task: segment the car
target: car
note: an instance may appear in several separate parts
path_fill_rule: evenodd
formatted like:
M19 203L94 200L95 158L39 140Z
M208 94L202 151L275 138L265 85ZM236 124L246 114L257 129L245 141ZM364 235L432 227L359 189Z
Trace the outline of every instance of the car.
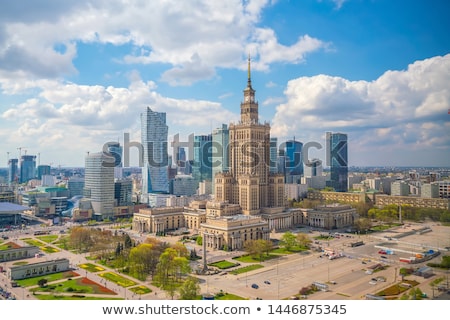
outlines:
M269 285L272 283L270 281L266 280L265 279L264 283Z
M378 283L374 281L370 281L369 284L371 285L375 285Z
M376 278L372 278L371 281L375 281L376 283L377 279Z
M333 280L329 282L332 284L335 285L337 284L337 282Z
M382 255L381 258L383 259L387 259L387 257Z
M255 289L258 289L260 287L256 284L252 284L251 287Z
M379 249L378 254L386 254L388 253L384 250L380 250Z

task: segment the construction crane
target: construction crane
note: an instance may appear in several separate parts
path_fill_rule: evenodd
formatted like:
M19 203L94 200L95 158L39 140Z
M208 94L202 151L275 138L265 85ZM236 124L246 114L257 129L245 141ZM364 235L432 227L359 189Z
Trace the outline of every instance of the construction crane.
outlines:
M27 148L25 147L20 147L16 148L19 150L19 160L21 157L21 152L23 148Z

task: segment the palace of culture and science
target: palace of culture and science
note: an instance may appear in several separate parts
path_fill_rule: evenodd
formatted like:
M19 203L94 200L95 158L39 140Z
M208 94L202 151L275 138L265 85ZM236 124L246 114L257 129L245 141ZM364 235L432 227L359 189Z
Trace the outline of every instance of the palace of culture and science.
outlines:
M241 117L239 122L229 124L228 162L229 166L228 172L219 172L214 177L214 187L215 199L211 201L194 201L187 207L175 207L145 208L134 214L133 223L133 228L139 232L162 233L170 229L186 228L197 231L202 235L205 246L212 249L224 249L231 250L242 249L246 241L262 239L269 240L271 231L288 229L298 225L306 225L325 228L351 226L357 217L355 209L348 205L330 206L324 206L321 210L296 208L286 208L284 174L270 173L270 126L267 122L263 124L259 123L258 104L255 98L255 90L252 88L250 62L249 58L248 63L248 75L247 86L244 90L244 100L241 104Z
M244 100L241 104L241 118L238 124L229 124L229 160L230 168L228 173L220 173L215 176L215 193L216 201L227 201L232 204L239 204L244 215L259 215L262 209L268 207L285 207L284 188L284 177L280 174L269 174L270 148L270 127L268 123L260 124L258 118L258 103L255 98L255 90L251 87L250 60L248 66L248 82L244 92Z

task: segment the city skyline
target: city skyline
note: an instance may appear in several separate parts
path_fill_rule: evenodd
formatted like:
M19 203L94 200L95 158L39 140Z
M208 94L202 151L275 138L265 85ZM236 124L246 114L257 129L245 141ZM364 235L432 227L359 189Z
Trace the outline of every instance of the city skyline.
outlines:
M272 136L280 143L294 138L303 143L315 141L325 146L327 131L348 134L348 166L448 166L450 155L450 90L447 84L450 79L450 41L446 33L450 23L446 17L450 4L443 2L412 1L407 4L387 1L313 0L292 3L288 1L236 1L213 3L207 1L185 2L172 6L170 1L126 5L119 1L113 4L81 1L72 3L31 2L25 12L14 3L5 4L0 15L0 28L3 32L0 48L0 167L7 167L7 158L19 158L19 154L36 155L38 164L83 167L86 152L99 152L107 141L123 141L124 133L130 133L131 141L140 141L140 113L148 107L156 112L166 112L170 144L174 135L180 134L180 140L186 141L189 134L206 135L225 124L238 121L248 55L252 61L252 80L259 102L260 122L270 122ZM310 157L325 158L325 148Z

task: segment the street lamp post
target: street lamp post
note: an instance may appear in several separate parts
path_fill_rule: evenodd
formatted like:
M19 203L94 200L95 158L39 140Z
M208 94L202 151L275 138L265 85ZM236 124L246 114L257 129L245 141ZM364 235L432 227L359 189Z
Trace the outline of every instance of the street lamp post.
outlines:
M279 261L280 257L278 257L277 260L277 298L279 301L280 295L279 297L280 293L280 286L279 271Z

